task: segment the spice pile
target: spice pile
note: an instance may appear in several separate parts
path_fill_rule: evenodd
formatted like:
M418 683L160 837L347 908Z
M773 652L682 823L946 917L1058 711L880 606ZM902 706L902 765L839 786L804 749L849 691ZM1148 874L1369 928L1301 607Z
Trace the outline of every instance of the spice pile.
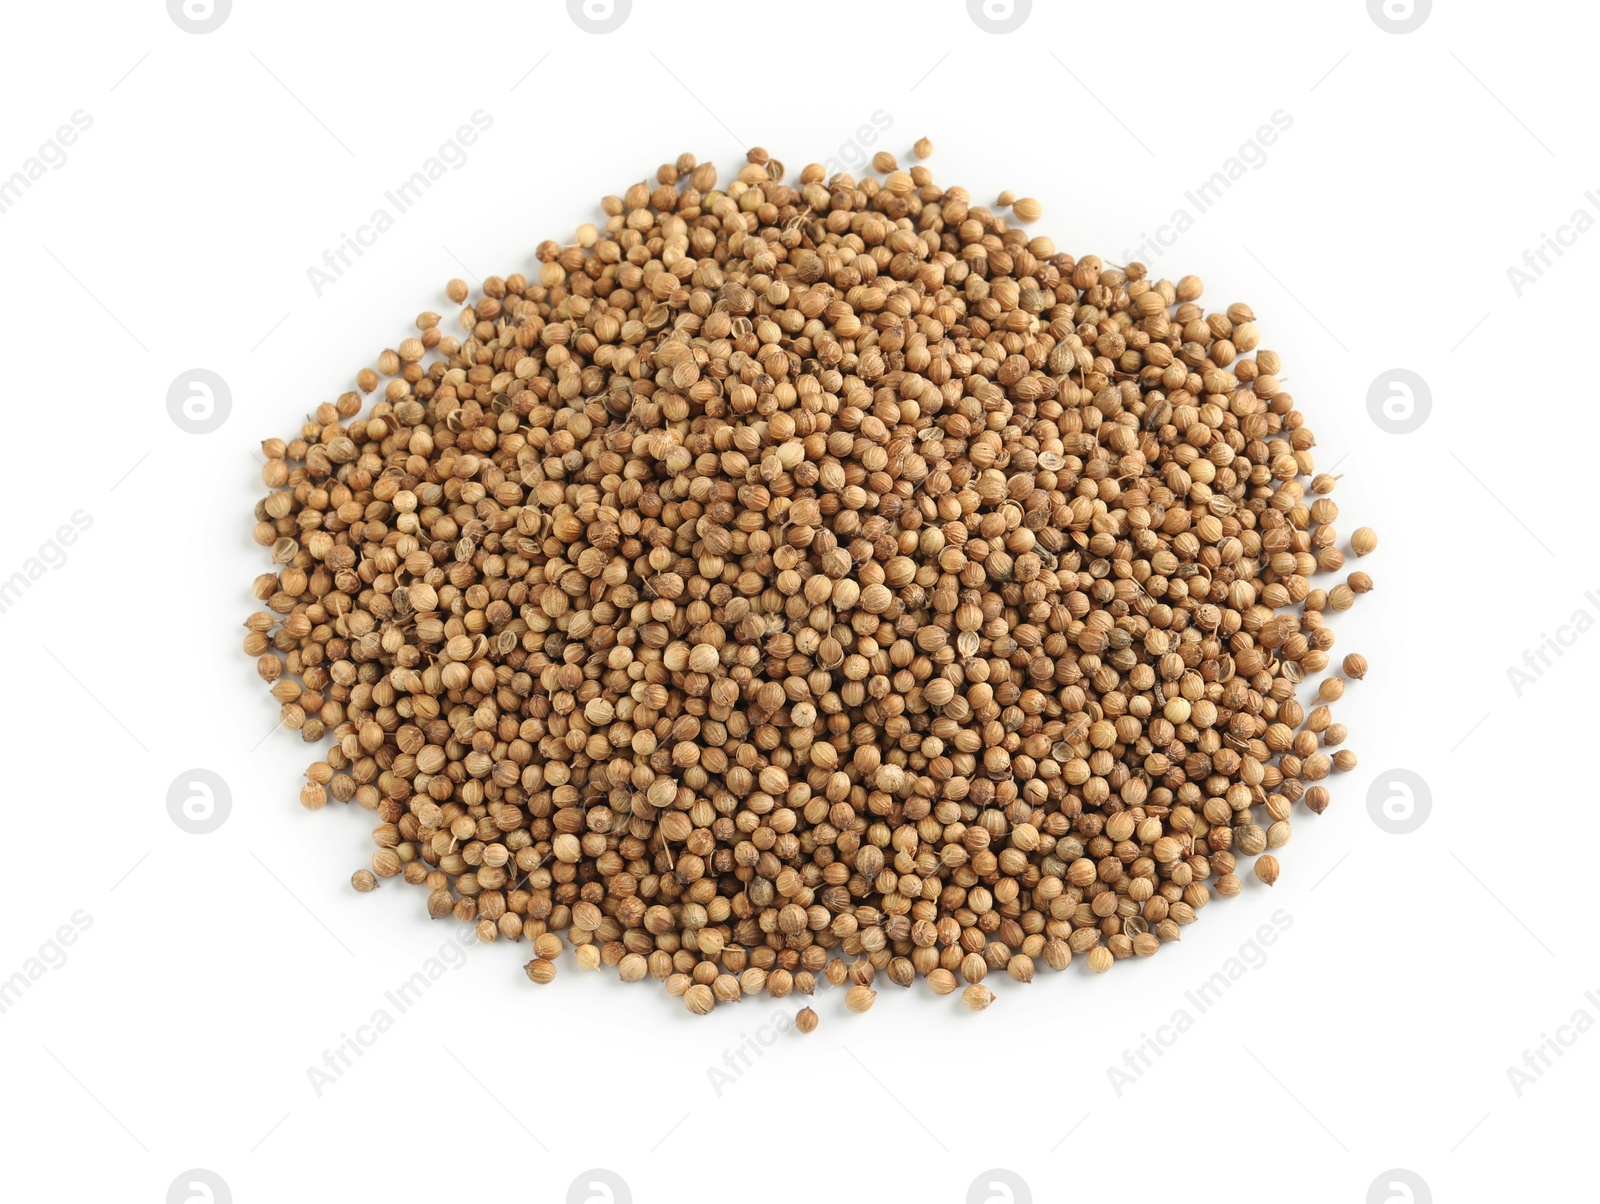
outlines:
M1326 677L1309 713L1294 695L1330 663L1327 617L1373 587L1360 571L1325 589L1313 579L1341 572L1332 476L1312 474L1314 442L1246 305L1207 311L1197 277L1170 281L1069 254L885 154L868 180L806 167L795 183L759 148L729 184L688 154L603 203L605 223L538 247L536 276L489 277L448 333L435 313L288 440L268 439L255 537L273 556L245 642L293 730L333 747L308 770L303 805L353 801L375 814L377 849L355 888L398 877L425 888L429 915L475 923L482 940L530 940L529 979L549 983L566 944L580 967L660 980L696 1014L757 991L778 997L848 983L848 1009L869 1009L884 979L990 1005L989 974L1025 981L1080 957L1096 972L1176 940L1214 896L1238 895L1245 861L1270 886L1297 807L1326 809L1328 774L1355 766L1329 711L1346 679ZM1377 537L1363 527L1350 547L1371 552Z

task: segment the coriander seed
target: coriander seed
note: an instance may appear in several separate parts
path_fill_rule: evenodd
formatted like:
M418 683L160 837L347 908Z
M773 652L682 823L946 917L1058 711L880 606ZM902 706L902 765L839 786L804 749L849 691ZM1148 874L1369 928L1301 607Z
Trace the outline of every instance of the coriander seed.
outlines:
M876 992L871 988L864 985L858 985L852 987L846 994L846 1006L851 1012L864 1013L872 1007L876 997Z
M684 1005L692 1014L703 1015L710 1013L715 1005L715 998L710 987L703 984L696 983L688 987L683 996Z
M1003 192L993 210L881 150L862 179L809 163L794 176L760 146L726 179L691 153L670 157L600 202L602 217L535 246L528 272L445 285L454 313L409 312L372 364L262 448L262 496L248 522L265 555L243 641L283 725L321 749L300 790L306 808L353 802L371 815L375 853L352 887L403 877L430 918L471 924L478 940L531 943L530 982L549 983L568 944L578 967L656 983L696 1015L762 993L776 999L842 985L850 1011L870 1009L880 977L988 1007L992 988L1084 956L1093 974L1176 941L1214 899L1241 895L1239 856L1273 879L1297 811L1324 812L1333 775L1356 765L1326 704L1306 712L1297 697L1339 700L1331 617L1374 588L1366 573L1343 573L1334 476L1315 472L1319 446L1249 305L1207 297L1204 280L1068 252L1020 227L1043 217L1038 200ZM1348 550L1368 555L1377 537L1360 527ZM1344 677L1360 680L1367 662L1348 654Z
M990 989L980 984L973 984L964 990L961 997L962 1003L968 1010L976 1012L986 1010L994 1000L994 994Z

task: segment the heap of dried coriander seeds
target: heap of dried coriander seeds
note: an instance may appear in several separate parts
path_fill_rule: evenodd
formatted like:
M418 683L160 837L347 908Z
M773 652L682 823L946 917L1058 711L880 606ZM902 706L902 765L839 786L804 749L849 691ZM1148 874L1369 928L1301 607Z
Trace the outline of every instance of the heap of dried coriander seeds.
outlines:
M1296 803L1323 811L1328 773L1355 765L1328 710L1345 682L1328 677L1309 716L1295 689L1329 664L1326 616L1373 587L1365 572L1324 590L1312 578L1341 569L1332 476L1313 476L1313 442L1246 305L1207 312L1199 279L1151 280L1144 267L1073 258L886 154L882 182L804 168L796 186L758 149L728 186L689 154L603 203L606 222L537 248L537 277L491 277L448 335L436 313L356 379L372 408L354 391L319 407L293 440L268 440L255 538L273 554L245 640L289 727L332 748L308 770L303 805L352 800L378 817L372 863L352 878L357 891L398 876L427 888L427 913L474 923L482 940L530 941L529 979L549 983L568 942L580 967L660 980L696 1014L760 991L778 997L848 984L848 1010L870 1009L880 977L988 1007L990 970L1024 983L1081 955L1096 973L1176 939L1212 897L1241 893L1240 856L1270 886Z

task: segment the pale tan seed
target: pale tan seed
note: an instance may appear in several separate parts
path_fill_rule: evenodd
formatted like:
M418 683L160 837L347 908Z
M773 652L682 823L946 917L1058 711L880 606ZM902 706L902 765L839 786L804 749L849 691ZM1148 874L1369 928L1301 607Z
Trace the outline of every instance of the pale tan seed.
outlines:
M988 988L980 984L973 984L965 989L962 994L962 1003L969 1011L981 1011L987 1009L994 1000L993 992Z

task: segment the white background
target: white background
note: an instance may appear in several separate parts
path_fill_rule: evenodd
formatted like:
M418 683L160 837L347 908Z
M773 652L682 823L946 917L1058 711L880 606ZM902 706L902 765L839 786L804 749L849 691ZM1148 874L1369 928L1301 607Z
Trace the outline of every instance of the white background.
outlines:
M1600 636L1584 635L1519 698L1506 670L1581 609L1600 617L1590 479L1596 433L1591 291L1600 234L1587 233L1518 297L1506 272L1600 189L1588 90L1597 20L1589 5L1441 3L1416 33L1383 32L1360 1L1036 5L1018 33L984 33L958 0L722 4L641 0L617 33L585 33L558 3L240 1L215 33L184 33L156 0L80 2L8 10L0 179L18 169L80 108L94 124L0 219L9 434L0 579L22 569L79 509L94 523L0 619L7 673L8 867L0 978L22 971L76 911L93 923L0 1017L7 1111L0 1138L16 1198L160 1201L187 1167L214 1171L237 1201L444 1198L558 1201L585 1168L613 1169L637 1201L830 1195L957 1202L986 1167L1019 1174L1035 1198L1363 1201L1382 1171L1408 1168L1437 1200L1573 1198L1592 1139L1599 1034L1586 1033L1519 1096L1506 1072L1581 1008L1600 1021L1592 920L1593 688ZM263 555L249 540L261 438L288 434L443 299L446 278L527 270L539 239L567 239L598 203L687 149L731 172L754 143L797 169L836 156L879 109L893 125L869 152L931 136L938 182L1039 197L1060 248L1118 262L1281 108L1294 124L1152 269L1203 275L1212 306L1248 300L1340 484L1341 528L1377 527L1376 590L1340 620L1337 653L1364 651L1373 670L1338 709L1361 760L1322 817L1299 815L1279 884L1220 901L1155 960L1002 984L988 1013L885 985L870 1016L846 1014L840 990L818 995L819 1031L785 1036L719 1096L707 1068L797 1001L754 1000L695 1019L653 983L629 987L564 962L551 987L526 982L527 944L478 947L319 1098L306 1074L455 932L398 880L362 897L347 882L371 851L366 812L301 810L296 795L313 751L284 730L240 643ZM342 279L316 296L306 273L479 108L494 126ZM168 384L198 366L229 382L233 409L218 431L194 436L167 417ZM195 837L168 819L168 785L197 766L222 775L233 807L220 830ZM1368 385L1396 366L1429 383L1433 411L1414 434L1389 434L1368 417ZM1368 814L1368 787L1395 767L1422 775L1433 811L1411 835L1388 834ZM1278 909L1293 927L1203 1016L1185 1000ZM1120 1094L1106 1072L1183 1008L1195 1023Z

